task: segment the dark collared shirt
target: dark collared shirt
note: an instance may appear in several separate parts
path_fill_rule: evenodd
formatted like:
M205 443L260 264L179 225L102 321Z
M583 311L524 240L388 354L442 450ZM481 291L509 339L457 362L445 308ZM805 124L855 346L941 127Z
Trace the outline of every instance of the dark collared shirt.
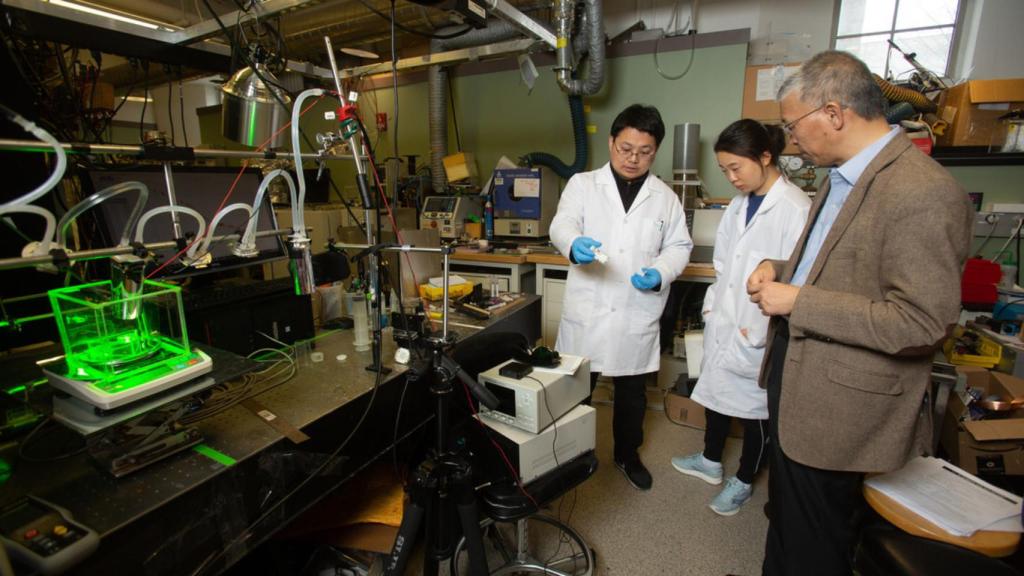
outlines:
M638 193L644 183L649 175L649 171L640 176L632 180L627 180L612 169L613 176L615 180L623 205L625 211L628 212Z

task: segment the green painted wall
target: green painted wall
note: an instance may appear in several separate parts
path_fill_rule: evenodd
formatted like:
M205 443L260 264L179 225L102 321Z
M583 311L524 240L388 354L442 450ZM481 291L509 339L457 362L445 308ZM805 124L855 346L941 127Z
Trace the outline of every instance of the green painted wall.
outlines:
M595 131L589 135L591 169L608 161L607 137L611 122L620 110L636 101L658 106L668 129L653 171L665 180L671 179L673 125L685 122L701 122L701 174L712 196L732 196L732 188L721 175L710 148L717 133L740 115L746 44L697 49L691 70L681 80L671 81L658 77L651 54L609 59L606 85L599 95L584 100L588 107L587 122ZM474 152L481 177L486 178L502 154L516 160L527 153L539 151L551 153L571 163L574 153L567 97L558 87L550 67L543 67L531 93L521 81L518 71L510 71L453 77L453 89L459 133L464 151ZM419 154L418 165L429 164L429 151L426 82L399 86L399 154ZM378 161L393 155L393 89L387 88L362 93L358 103L372 139L376 140ZM331 129L333 123L323 120L323 113L337 105L326 98L303 117L302 126L308 135ZM216 147L238 147L219 135L219 113L211 111L201 115L204 144ZM347 198L355 198L354 169L350 161L331 162L333 177ZM689 51L660 54L661 68L671 74L686 68ZM373 120L377 111L388 113L388 132L378 134ZM457 151L454 125L449 129L449 146L452 153Z
M667 135L654 165L654 172L667 181L671 176L673 125L689 121L701 123L701 157L700 174L711 197L731 197L735 191L721 175L711 149L718 132L740 115L746 44L697 49L691 71L679 81L664 80L656 72L652 54L609 59L607 81L601 93L585 100L588 107L587 122L595 131L589 135L591 169L600 166L608 160L607 136L611 121L622 108L636 101L659 107L667 127ZM521 82L517 71L453 77L453 87L457 118L463 149L475 153L481 176L485 178L502 154L514 160L531 151L545 151L571 162L574 153L566 95L559 90L550 67L542 67L532 94ZM426 81L399 87L399 153L419 155L418 165L429 165ZM992 202L1024 202L1024 166L996 166L992 167L949 167L950 171L968 191L983 191L985 206ZM375 142L379 161L394 154L392 140L395 125L392 88L363 91L359 101L361 113ZM303 117L302 127L312 137L316 132L330 130L334 123L323 120L323 114L337 105L327 97ZM201 115L204 144L216 147L238 147L219 135L219 111L212 110ZM333 179L348 199L356 197L352 161L331 162ZM684 50L659 55L663 71L672 74L685 68L690 53ZM378 111L387 113L389 131L378 134L373 120ZM449 130L449 150L457 152L454 128ZM137 141L137 132L123 131Z

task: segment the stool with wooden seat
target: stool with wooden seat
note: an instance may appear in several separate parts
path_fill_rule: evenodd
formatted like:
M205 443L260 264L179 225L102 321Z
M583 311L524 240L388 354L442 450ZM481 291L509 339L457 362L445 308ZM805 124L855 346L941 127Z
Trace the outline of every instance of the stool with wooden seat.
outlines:
M994 576L1019 574L1016 570L996 559L1011 555L1017 548L1021 535L1013 532L979 531L969 537L961 537L950 534L874 488L864 485L865 500L879 515L892 524L879 524L866 527L862 533L855 563L857 571L861 576L962 576L966 574L984 574Z

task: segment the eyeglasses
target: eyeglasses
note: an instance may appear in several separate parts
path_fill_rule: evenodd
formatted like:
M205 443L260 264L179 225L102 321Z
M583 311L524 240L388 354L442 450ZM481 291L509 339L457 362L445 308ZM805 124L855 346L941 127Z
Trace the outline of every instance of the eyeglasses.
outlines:
M628 159L635 156L639 160L647 160L654 156L656 150L644 148L645 149L636 150L631 147L624 147L620 148L616 143L613 147L617 154L624 158Z
M810 111L790 122L784 124L782 127L783 130L787 136L792 136L796 124L811 115L823 109L826 105L822 105Z

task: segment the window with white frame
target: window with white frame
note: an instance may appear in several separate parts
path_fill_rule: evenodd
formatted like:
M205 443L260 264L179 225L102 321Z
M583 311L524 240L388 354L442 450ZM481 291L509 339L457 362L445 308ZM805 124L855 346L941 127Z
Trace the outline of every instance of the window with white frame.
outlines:
M899 52L889 45L890 40L906 54L916 54L916 60L924 67L940 76L947 75L956 36L960 0L838 0L838 13L833 41L835 49L851 52L864 61L872 71L885 78L904 79L914 68Z

